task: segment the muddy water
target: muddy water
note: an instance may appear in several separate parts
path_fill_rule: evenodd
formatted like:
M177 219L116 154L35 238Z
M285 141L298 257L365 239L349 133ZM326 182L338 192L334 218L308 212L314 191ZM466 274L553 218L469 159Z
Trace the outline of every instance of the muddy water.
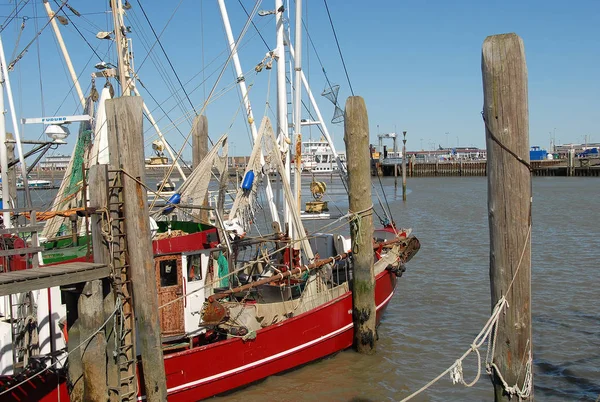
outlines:
M422 249L410 263L389 306L379 331L378 353L374 356L363 356L347 351L281 375L273 376L259 383L216 400L223 401L390 401L400 400L419 388L450 366L469 346L488 318L490 307L488 264L489 244L487 213L487 178L426 178L409 180L408 202L402 203L401 186L396 190L393 178L386 178L383 183L395 220L404 226L413 227L422 244ZM532 239L534 362L535 398L541 401L595 401L600 394L600 238L600 214L598 206L600 183L596 178L554 178L534 178L534 223ZM472 388L454 385L447 376L413 400L418 401L490 401L493 397L493 387L484 372L478 383ZM463 365L466 380L474 378L477 366L475 358L468 358ZM332 199L341 201L340 210L345 208L341 186L334 182L329 185ZM322 224L307 223L308 231L317 231Z

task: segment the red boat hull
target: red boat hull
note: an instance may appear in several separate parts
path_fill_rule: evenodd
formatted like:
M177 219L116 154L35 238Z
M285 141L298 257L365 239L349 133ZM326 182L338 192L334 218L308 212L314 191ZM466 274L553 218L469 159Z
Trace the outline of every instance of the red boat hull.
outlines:
M258 331L255 339L246 341L236 338L176 353L165 355L165 368L167 379L168 398L170 402L196 401L246 385L272 375L330 355L350 347L353 342L352 299L351 291L315 309ZM8 395L2 395L2 400L27 401L35 400L46 401L69 401L68 395L64 381L59 385L49 379L45 382L31 381L14 390ZM393 295L396 284L396 276L387 270L376 277L375 296L377 308L377 323L381 318L382 314ZM140 396L138 400L146 399Z

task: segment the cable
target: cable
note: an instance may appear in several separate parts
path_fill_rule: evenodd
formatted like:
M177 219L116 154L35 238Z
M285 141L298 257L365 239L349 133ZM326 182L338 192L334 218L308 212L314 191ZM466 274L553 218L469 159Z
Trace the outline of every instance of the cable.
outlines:
M148 17L139 0L137 2L153 34L165 57L184 93L193 110L196 115L198 114L178 75L160 40L155 31Z
M92 51L101 62L103 60L85 37L78 28L74 21L70 18L64 10L62 10L62 12L67 19L78 33ZM54 0L54 2L58 5L59 5L58 1ZM68 8L72 10L68 5L67 6Z
M30 0L25 0L23 4L20 9L17 10L18 4L15 5L15 13L14 17L12 14L12 10L11 12L4 22L0 26L0 33L3 32L7 25L8 24L15 18L16 18L19 13L25 6L29 1Z
M344 59L342 53L341 49L337 36L333 23L327 2L327 0L324 0L325 8L326 6L327 13L334 36L336 43L340 56L346 76L352 95L353 96L354 96L354 92L351 84L349 76Z

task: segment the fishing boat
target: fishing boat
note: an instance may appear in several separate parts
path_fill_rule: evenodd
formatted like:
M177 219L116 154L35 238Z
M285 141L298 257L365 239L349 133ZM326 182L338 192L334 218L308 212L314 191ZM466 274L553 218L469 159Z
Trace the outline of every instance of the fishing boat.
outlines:
M161 204L153 202L151 210L152 244L168 401L195 401L235 389L266 377L330 355L353 345L352 296L352 252L349 238L342 233L305 233L290 185L290 151L285 148L286 118L279 119L275 130L267 116L256 129L242 80L238 80L247 115L252 127L254 145L244 176L227 217L218 207L210 210L217 216L213 225L203 221L198 210L206 199L209 181L216 168L221 179L226 173L227 136L222 136L180 187ZM75 367L77 346L87 347L86 341L73 345L74 323L60 292L77 292L76 288L64 289L53 287L8 297L4 315L10 319L0 323L1 357L0 400L70 401L70 394L81 392L83 376ZM114 274L104 282L113 297L106 314L106 324L97 329L114 348L107 356L107 377L97 378L116 399L124 401L143 400L145 396L142 363L136 349L136 323L123 312L133 277L117 283L120 274ZM376 315L378 322L394 294L397 280L420 247L418 239L389 225L373 246ZM91 260L88 215L100 213L87 207L85 185L77 195L85 202L79 212L87 220L82 224L63 208L56 216L71 222L70 235L55 238L67 221L58 221L45 227L51 234L42 261L63 264L80 259ZM290 216L280 222L269 191L270 181L263 172L277 172ZM251 227L257 223L257 193L262 186L268 198L260 207L273 212L270 229L254 236ZM105 209L119 222L123 208L111 210L108 204ZM278 26L283 21L283 9L277 1ZM280 99L279 116L285 116L286 100ZM229 37L232 59L236 58L236 43ZM97 116L94 131L105 126ZM223 12L226 31L231 37L228 20ZM280 52L278 68L285 69ZM100 156L93 156L95 164L102 164ZM83 123L80 133L91 131ZM281 32L278 41L283 49L283 38ZM113 0L113 13L119 3ZM73 362L65 364L70 353ZM116 32L127 32L118 25ZM109 191L120 191L115 184ZM276 132L285 139L278 142ZM98 133L94 141L103 141ZM136 247L133 240L126 247Z
M48 180L34 179L29 178L28 183L29 188L35 189L46 188L51 188L52 186L52 182ZM23 188L25 183L21 180L17 180L16 185L17 188Z
M316 174L326 174L337 173L340 169L337 160L337 156L334 152L329 142L325 138L321 138L318 140L310 140L302 142L302 170L307 173ZM345 161L345 153L339 153L339 158L343 164Z

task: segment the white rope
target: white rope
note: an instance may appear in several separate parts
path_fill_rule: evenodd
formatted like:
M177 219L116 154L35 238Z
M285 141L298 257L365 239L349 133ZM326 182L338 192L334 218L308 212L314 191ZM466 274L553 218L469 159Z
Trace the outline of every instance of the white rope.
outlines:
M120 299L117 299L115 309L100 327L93 333L87 338L67 353L66 355L59 358L53 363L49 365L44 369L20 382L13 386L1 392L0 391L0 396L1 396L15 389L39 376L60 362L64 362L70 355L81 347L86 344L104 328L110 320L120 308Z
M491 376L495 373L497 378L499 379L506 393L510 396L517 396L520 400L530 398L533 388L532 354L529 339L526 348L528 347L527 357L527 361L522 363L521 370L524 363L525 367L525 376L522 388L517 385L509 386L501 373L499 368L493 361L497 337L498 323L501 313L510 306L503 295L496 304L490 317L481 331L475 338L469 349L446 370L422 387L407 397L401 400L401 402L408 401L427 389L447 374L449 373L453 384L460 383L467 387L471 387L476 384L480 377L481 373L481 357L479 348L488 340L488 349L486 355L486 373ZM464 380L462 368L462 362L472 352L476 352L478 359L477 369L477 374L475 378L472 382L468 383ZM506 291L506 295L510 291L522 263L530 236L532 228L530 224L528 231L518 264L512 279ZM520 376L520 372L518 374L517 383Z

